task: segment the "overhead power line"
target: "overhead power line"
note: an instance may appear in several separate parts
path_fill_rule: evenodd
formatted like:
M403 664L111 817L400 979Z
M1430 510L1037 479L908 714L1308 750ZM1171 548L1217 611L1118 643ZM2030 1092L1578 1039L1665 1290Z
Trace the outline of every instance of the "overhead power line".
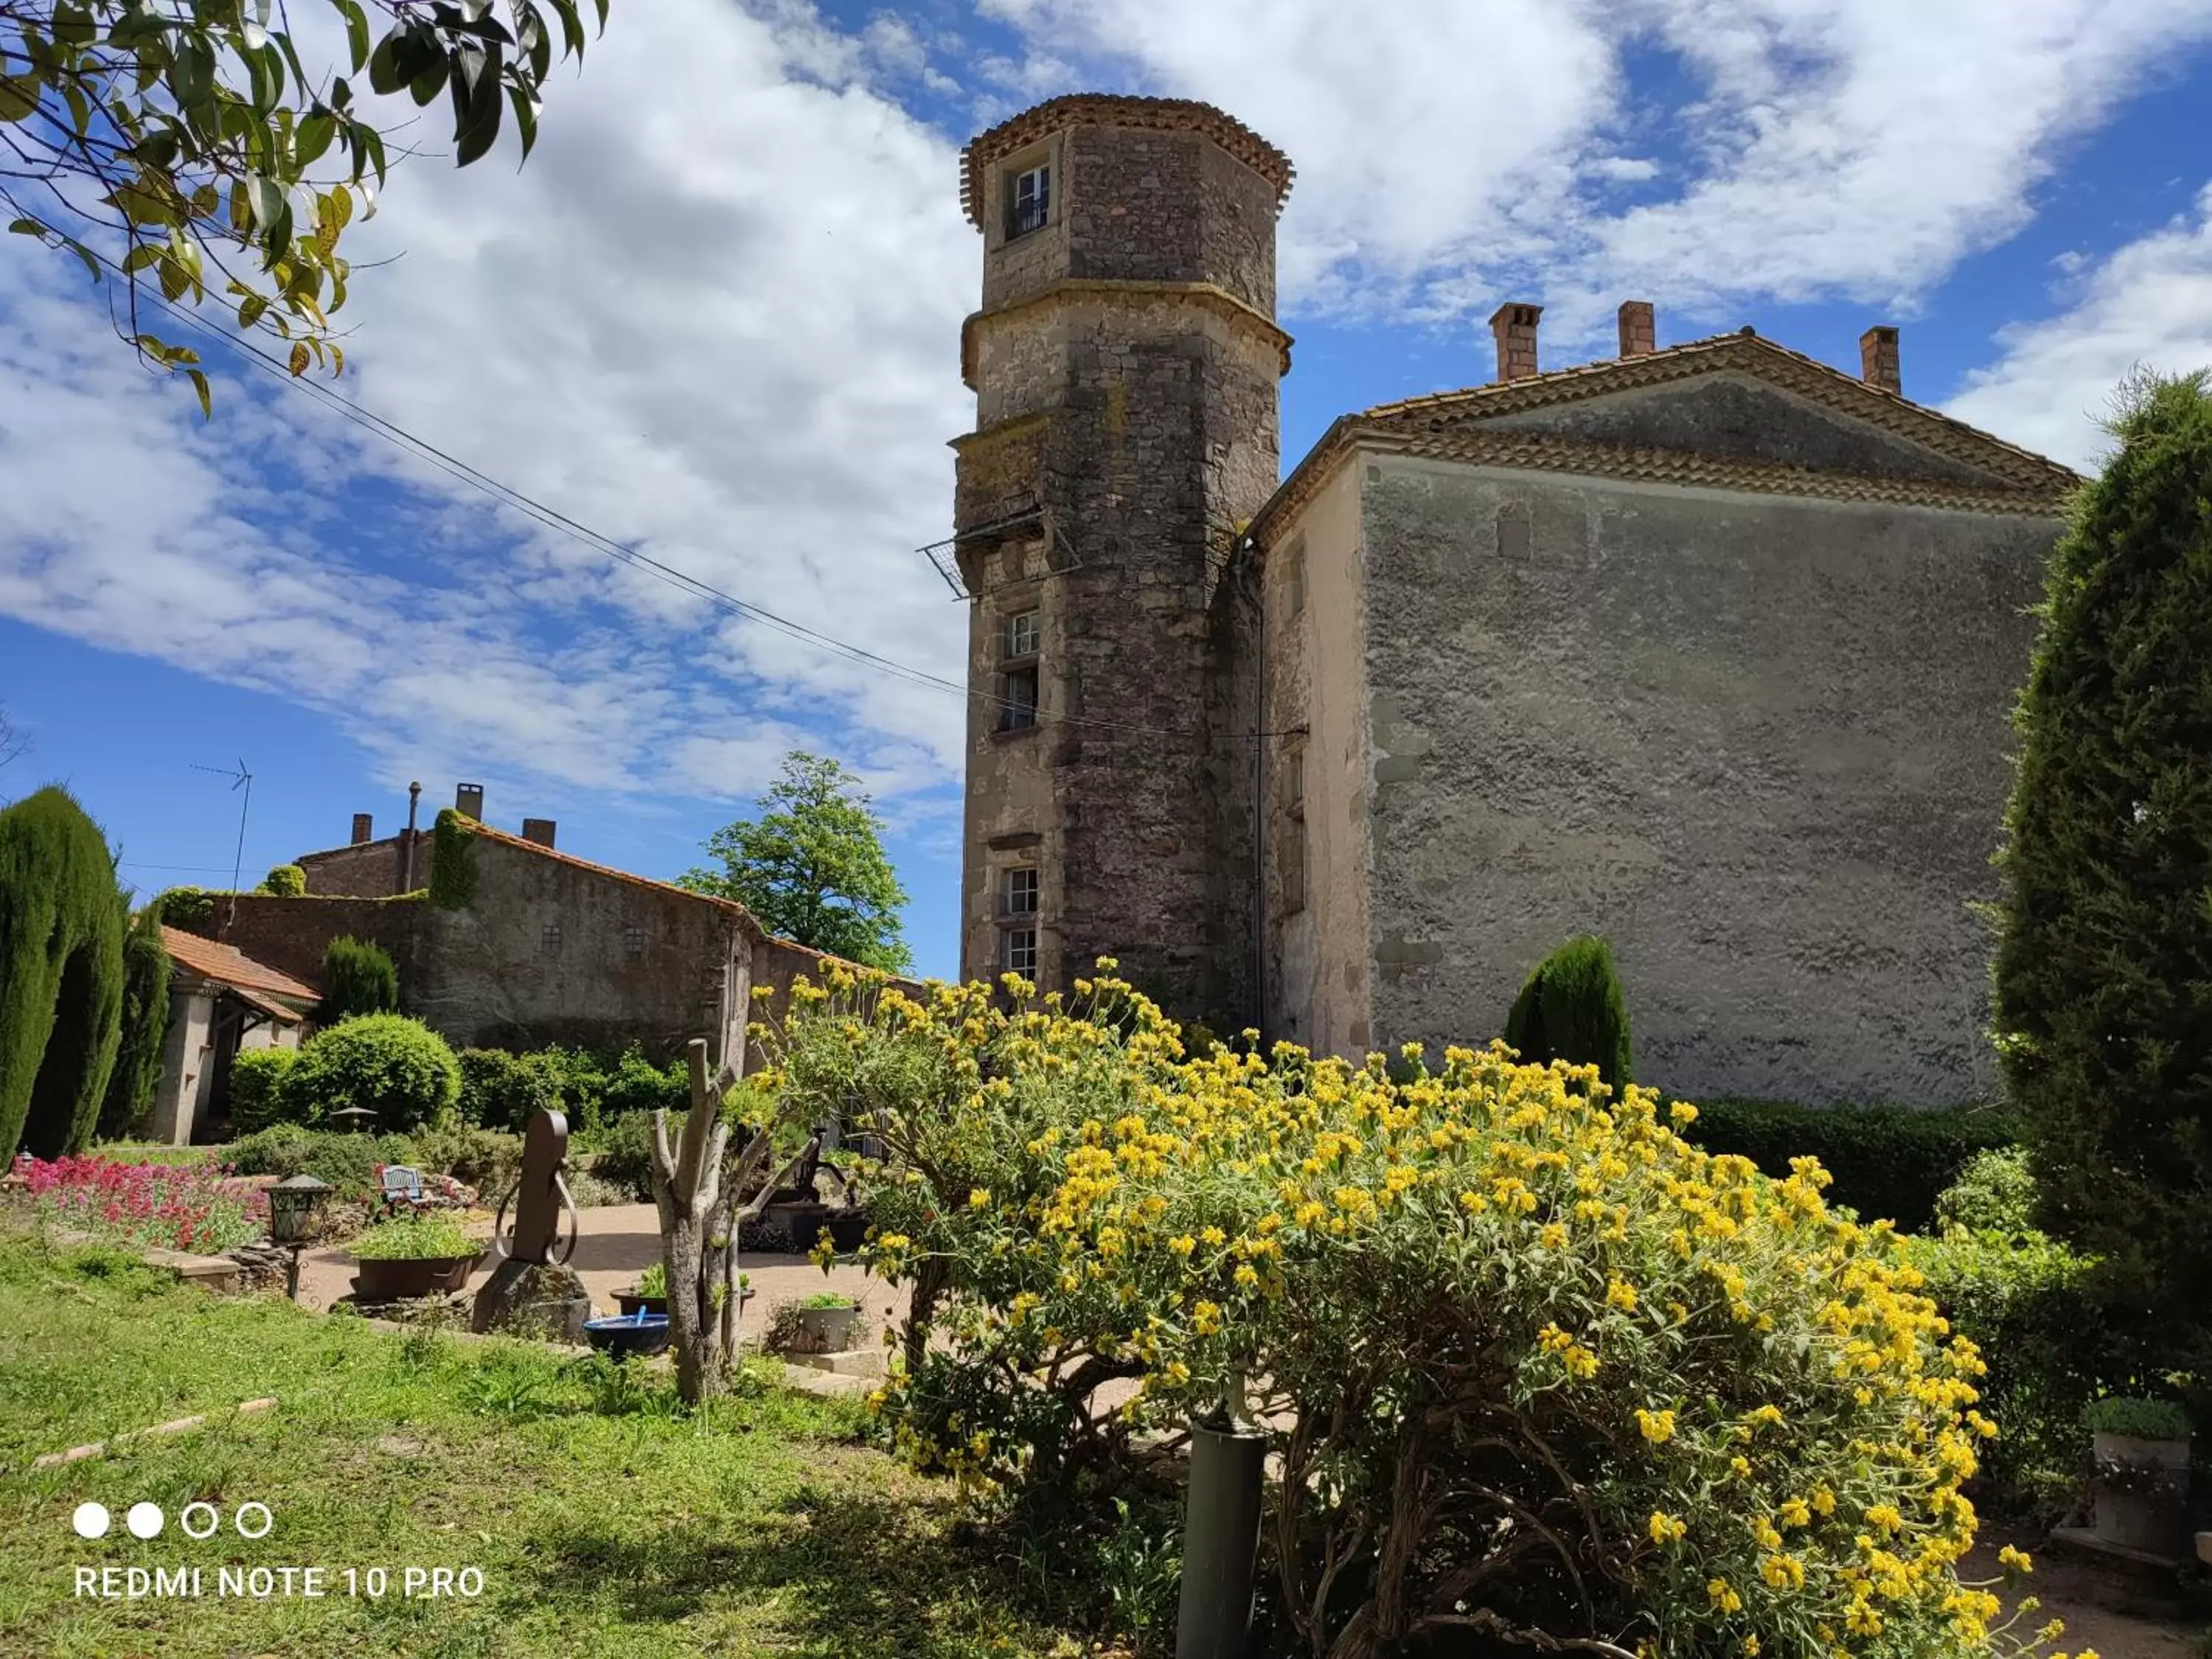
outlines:
M1066 725L1153 736L1194 738L1208 735L1200 728L1164 727L1078 715L1054 714L904 663L831 635L715 586L562 513L303 375L296 375L276 356L155 293L143 295L199 333L243 356L289 387L304 392L386 441L538 523L725 611L760 624L840 658L920 686L976 699L1000 708L1027 708L1038 726ZM1247 740L1302 734L1302 728L1244 734ZM120 268L105 258L101 261L120 275Z

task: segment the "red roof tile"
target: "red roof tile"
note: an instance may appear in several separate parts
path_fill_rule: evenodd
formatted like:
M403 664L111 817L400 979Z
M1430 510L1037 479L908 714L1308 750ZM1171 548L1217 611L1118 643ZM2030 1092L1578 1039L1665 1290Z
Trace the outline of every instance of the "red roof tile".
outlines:
M165 926L161 928L165 947L173 959L199 977L246 992L312 1003L320 1000L321 993L313 987L246 956L234 947ZM258 996L251 999L262 1006L268 1006Z

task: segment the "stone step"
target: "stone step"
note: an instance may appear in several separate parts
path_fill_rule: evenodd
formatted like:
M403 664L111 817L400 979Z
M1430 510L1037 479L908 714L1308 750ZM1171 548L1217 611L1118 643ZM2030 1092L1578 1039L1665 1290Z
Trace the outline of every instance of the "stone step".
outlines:
M242 1269L238 1262L228 1258L197 1255L161 1248L149 1248L143 1252L143 1259L149 1267L168 1271L180 1281L195 1285L216 1293L230 1293L239 1289Z
M884 1355L879 1348L822 1353L796 1353L785 1356L788 1364L841 1376L878 1379L886 1374Z

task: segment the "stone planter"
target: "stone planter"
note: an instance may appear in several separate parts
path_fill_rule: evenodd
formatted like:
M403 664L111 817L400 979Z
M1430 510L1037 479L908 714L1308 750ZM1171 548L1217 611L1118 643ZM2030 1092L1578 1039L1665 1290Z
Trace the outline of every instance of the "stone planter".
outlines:
M842 1307L802 1307L793 1310L793 1351L815 1354L844 1352L848 1349L860 1310L856 1304Z
M2191 1445L2188 1440L2151 1440L2100 1431L2093 1436L2095 1464L2094 1532L2100 1540L2166 1559L2185 1558L2189 1552L2188 1499Z
M352 1292L358 1302L378 1302L407 1299L462 1291L469 1274L481 1259L480 1252L462 1257L357 1260Z
M629 1291L616 1293L619 1313L626 1318L642 1311L648 1314L665 1316L668 1312L667 1299L665 1296L654 1297L641 1296Z

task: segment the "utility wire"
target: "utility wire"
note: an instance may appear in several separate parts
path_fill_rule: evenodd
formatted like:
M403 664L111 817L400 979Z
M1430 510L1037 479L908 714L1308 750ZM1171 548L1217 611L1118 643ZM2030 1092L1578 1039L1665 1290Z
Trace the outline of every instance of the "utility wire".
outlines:
M1152 736L1193 738L1208 736L1201 728L1163 727L1077 715L1054 714L897 661L835 637L729 593L547 506L303 375L295 375L276 356L150 291L142 296L204 335L238 352L289 386L304 392L374 434L547 527L719 608L848 660L918 685L981 701L1004 709L1026 708L1038 726L1068 725ZM1304 734L1303 727L1247 733L1243 741ZM119 267L102 256L101 263L122 275Z

